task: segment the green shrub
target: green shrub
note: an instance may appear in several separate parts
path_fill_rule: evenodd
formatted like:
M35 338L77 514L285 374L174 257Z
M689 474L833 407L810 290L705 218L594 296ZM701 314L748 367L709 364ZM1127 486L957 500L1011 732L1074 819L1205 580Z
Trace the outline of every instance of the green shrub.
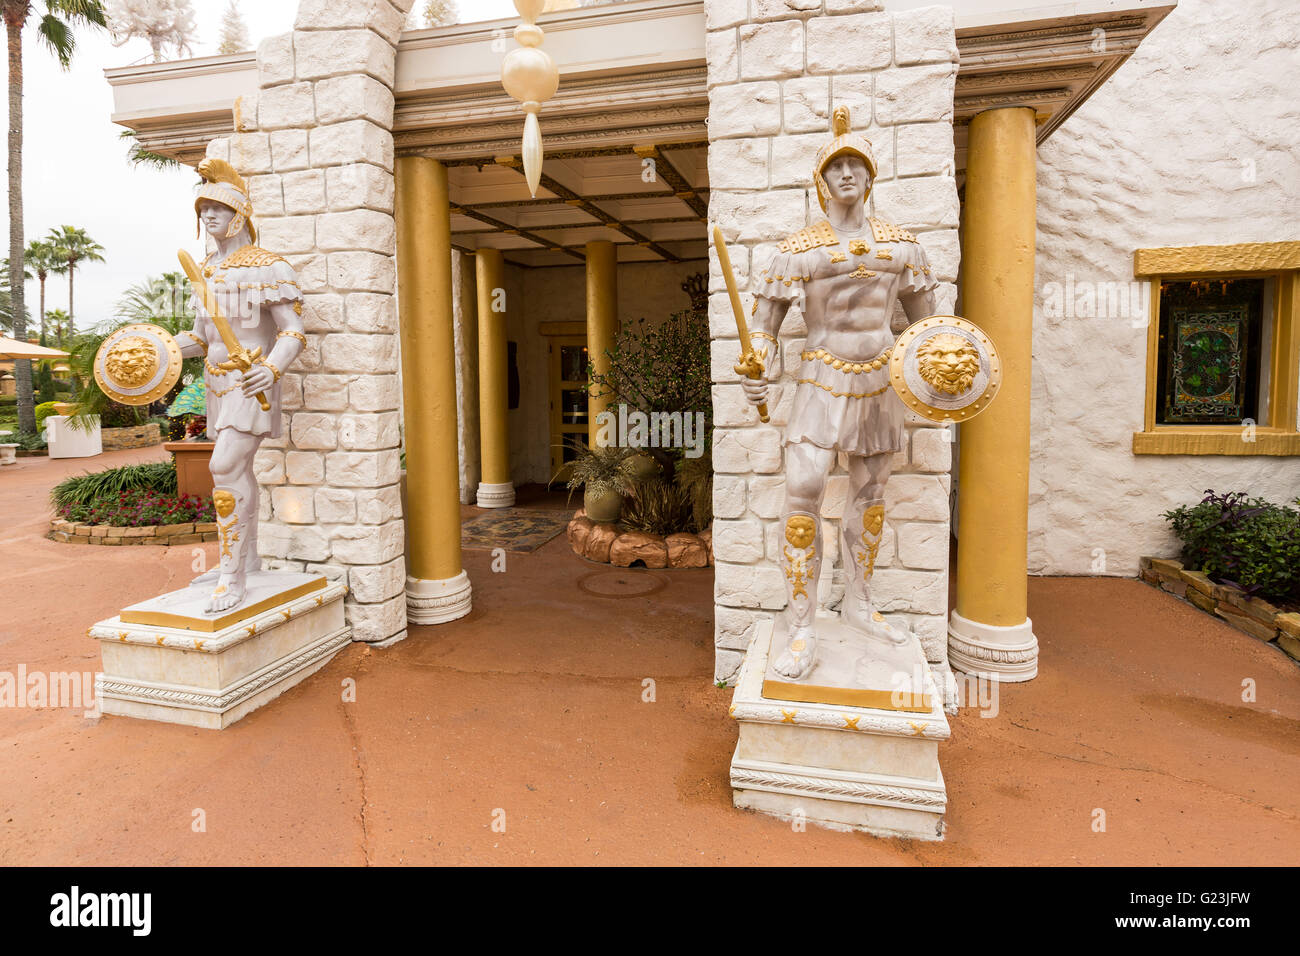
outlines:
M124 492L141 491L174 496L177 490L177 478L174 462L158 462L126 466L67 478L51 490L51 501L57 511L71 505L90 506L98 499L116 499Z
M691 496L687 489L675 482L671 483L659 478L635 483L631 496L625 502L619 523L631 530L662 536L675 533L698 530L694 520Z
M25 433L16 431L16 423L15 428L5 430L13 430L14 433L2 439L6 443L16 444L25 451L39 451L47 449L47 443L41 436L40 431L32 433Z
M42 363L35 366L33 372L33 386L35 394L35 399L38 404L46 404L56 400L55 384L52 373L46 364Z
M36 422L37 431L42 430L45 419L52 415L56 414L55 408L56 402L48 401L37 405L34 410Z
M1262 498L1248 499L1244 493L1217 494L1208 490L1204 499L1198 505L1181 507L1163 514L1183 544L1182 561L1186 567L1201 571L1217 582L1233 585L1248 593L1275 600L1300 600L1300 509L1275 505Z
M0 396L0 407L15 407L17 404L17 395L11 395L9 396Z
M99 413L101 428L133 427L146 423L147 419L147 411L144 407L129 406L112 401L105 400Z

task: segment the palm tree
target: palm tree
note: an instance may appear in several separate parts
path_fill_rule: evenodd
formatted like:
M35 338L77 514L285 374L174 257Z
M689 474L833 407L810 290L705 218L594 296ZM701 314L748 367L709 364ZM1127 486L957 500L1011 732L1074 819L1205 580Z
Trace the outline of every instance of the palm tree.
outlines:
M104 262L103 247L88 236L84 229L65 225L51 231L47 240L54 245L58 258L64 263L69 279L69 314L75 323L74 292L75 272L81 262Z
M46 281L51 274L61 274L67 270L67 265L52 242L45 240L34 240L28 244L25 253L25 264L28 277L33 273L39 282L40 290L40 327L42 336L46 335Z
M58 348L62 349L64 343L72 329L71 321L66 311L59 309L51 309L46 315L47 324L54 332Z
M9 189L11 316L15 338L26 338L26 311L24 299L24 231L22 175L23 121L23 77L22 32L35 10L37 0L0 0L0 12L6 25L8 54L9 160ZM64 69L68 69L76 44L73 27L106 27L104 10L100 0L40 0L43 11L37 25L38 37L57 58ZM27 359L15 362L20 431L32 433L36 431L30 363Z

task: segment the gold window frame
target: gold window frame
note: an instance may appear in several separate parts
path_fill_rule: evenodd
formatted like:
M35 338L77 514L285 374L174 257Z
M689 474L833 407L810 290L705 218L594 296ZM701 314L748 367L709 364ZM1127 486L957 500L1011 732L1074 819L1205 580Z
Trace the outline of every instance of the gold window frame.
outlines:
M1143 431L1133 433L1132 450L1134 455L1189 455L1300 456L1300 434L1297 430L1297 400L1300 374L1300 241L1139 249L1134 252L1134 277L1152 283L1148 326L1144 423ZM1156 424L1161 282L1196 278L1273 278L1272 346L1268 357L1268 423L1255 425L1255 442L1242 441L1242 425L1166 425Z

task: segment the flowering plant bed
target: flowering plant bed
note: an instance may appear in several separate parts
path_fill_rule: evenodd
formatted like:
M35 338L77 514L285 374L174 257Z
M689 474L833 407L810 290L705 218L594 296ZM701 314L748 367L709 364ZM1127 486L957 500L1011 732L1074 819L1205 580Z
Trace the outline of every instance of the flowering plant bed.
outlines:
M594 521L587 516L584 509L578 509L568 526L567 535L573 552L588 560L623 567L641 566L652 569L675 568L700 568L713 566L711 527L698 534L682 532L664 536L637 531L623 530L617 524Z
M161 545L186 544L218 540L212 500L195 496L178 496L145 489L131 489L118 494L98 497L88 503L71 503L58 508L48 536L55 541L96 544L150 544Z
M1185 568L1178 560L1143 557L1140 562L1140 579L1172 594L1225 621L1237 629L1266 642L1273 643L1294 659L1300 661L1300 613L1283 609L1261 598L1250 595L1232 585L1213 582L1205 573Z

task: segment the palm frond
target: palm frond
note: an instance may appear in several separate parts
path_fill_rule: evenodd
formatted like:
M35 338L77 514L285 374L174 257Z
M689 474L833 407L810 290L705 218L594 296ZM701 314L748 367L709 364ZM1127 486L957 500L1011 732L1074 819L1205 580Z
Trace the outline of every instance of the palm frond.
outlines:
M52 13L47 13L41 19L37 30L38 38L56 57L65 70L70 68L71 60L76 47L76 40L67 23Z
M127 162L133 166L143 166L159 170L183 168L183 164L178 160L146 149L140 145L136 131L127 128L119 134L119 138L128 142L127 149Z
M46 0L46 6L50 13L61 16L72 25L107 27L107 15L102 0Z

